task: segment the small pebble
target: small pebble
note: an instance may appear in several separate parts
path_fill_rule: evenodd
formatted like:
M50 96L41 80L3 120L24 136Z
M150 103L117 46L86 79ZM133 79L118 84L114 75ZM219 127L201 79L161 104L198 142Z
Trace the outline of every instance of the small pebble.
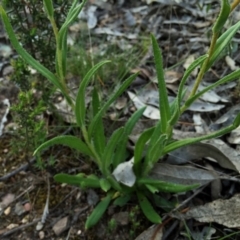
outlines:
M39 232L39 237L40 239L44 239L45 235L46 234L42 231Z

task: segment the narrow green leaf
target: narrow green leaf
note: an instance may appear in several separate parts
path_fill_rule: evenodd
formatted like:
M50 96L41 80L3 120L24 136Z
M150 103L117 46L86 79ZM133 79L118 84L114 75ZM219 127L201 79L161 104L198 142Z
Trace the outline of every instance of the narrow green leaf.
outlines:
M207 135L195 138L190 138L177 141L174 142L168 145L164 148L164 153L162 154L166 154L175 150L181 147L189 145L195 143L205 140L216 138L226 134L237 128L240 124L240 114L238 114L233 124L225 128Z
M121 139L124 132L124 128L122 127L113 132L113 133L108 141L108 142L104 150L103 156L102 158L104 162L103 163L103 164L105 168L109 168L109 167L112 163L112 158L113 160L114 153L117 147L119 142Z
M138 121L142 116L144 111L145 111L146 107L144 107L134 112L127 122L126 121L125 128L125 133L126 135L130 135L134 127ZM126 139L128 139L128 136L125 136Z
M34 151L34 155L35 155L39 152L51 146L58 144L64 145L68 147L72 148L78 151L91 157L93 157L93 155L91 151L83 141L78 138L74 136L69 135L66 135L62 136L58 136L45 142L42 144Z
M72 175L61 173L60 174L56 174L54 177L54 180L61 183L66 183L72 185L78 185L78 187L85 177L85 174Z
M136 176L140 176L142 167L141 161L144 155L144 152L145 146L148 141L152 135L154 131L155 127L152 127L143 132L140 136L135 145L134 154L134 171L136 175Z
M96 90L95 86L92 92L92 110L93 116L91 117L94 117L98 112L100 108L100 101L97 89Z
M224 49L229 43L233 37L240 27L240 21L237 22L237 23L230 27L221 35L217 41L215 46L214 51L209 61L207 66L206 71L206 73L213 64Z
M67 19L71 16L72 12L76 7L79 2L79 0L74 0L73 3L72 3L67 15L66 19ZM86 1L83 3L82 2L83 6Z
M158 214L154 209L151 204L148 200L142 193L138 191L137 194L140 206L143 212L147 219L153 223L161 223L161 218Z
M205 55L202 55L204 56L201 56L192 63L185 71L181 81L178 89L178 93L176 99L177 103L174 102L175 106L175 108L171 118L169 121L169 125L172 126L174 126L177 122L181 113L180 111L181 105L187 89L184 90L184 86L188 78L192 72L193 71L194 71L196 67L203 63L203 61L209 56Z
M62 86L55 75L37 61L20 45L14 33L13 29L5 11L1 5L0 7L0 12L5 28L6 31L8 35L12 45L19 55L31 66L44 76L53 84L59 89L60 89L65 96L65 92Z
M188 107L197 99L201 96L208 91L213 89L220 85L234 80L239 79L240 75L240 69L239 69L235 71L226 76L214 83L205 88L201 91L195 94L192 98L188 99L185 103L185 106Z
M68 47L67 44L67 29L66 31L61 34L63 34L62 39L61 45L62 59L62 68L63 76L66 76L66 64ZM60 42L59 43L60 45Z
M74 0L68 13L66 19L64 23L61 27L59 31L59 40L60 46L63 46L64 43L62 42L66 41L66 33L67 29L71 23L75 20L83 8L87 0L83 0L82 3L77 6L78 2L78 0Z
M43 0L44 9L47 14L49 18L53 18L54 14L54 12L52 0Z
M145 184L145 186L150 192L154 194L160 191L159 190L157 187L156 187L149 184Z
M81 127L85 125L85 119L86 111L85 102L85 98L86 88L89 83L91 80L91 79L97 70L103 65L111 61L102 61L91 68L85 76L83 80L81 82L78 91L76 99L75 113L77 124Z
M163 134L161 130L162 128L161 124L161 120L160 119L154 128L153 134L152 135L149 141L146 154L147 155L149 150L155 145L159 138L159 136L161 136Z
M165 212L169 212L175 208L176 207L176 203L166 200L167 199L163 197L165 196L161 197L161 196L156 194L152 194L152 197L154 201L154 205L160 208L162 208Z
M147 165L151 163L152 167L159 159L159 158L163 153L163 149L164 149L167 138L167 135L165 134L161 134L155 144L149 147L149 149L147 153L146 159L146 163Z
M86 175L84 179L81 181L80 186L80 187L84 189L89 188L100 188L100 179L94 174L89 174L91 175Z
M91 179L99 181L100 180L99 177L94 174L91 174L86 177L89 179Z
M61 27L58 34L58 39L57 39L60 50L59 48L60 53L61 51L62 57L62 68L63 74L65 77L66 73L66 68L67 50L67 31L69 26L77 17L81 11L85 4L87 0L83 0L83 2L77 6L78 2L79 2L78 0L74 0L74 1L71 5L71 7L68 13L64 23ZM49 0L45 0L47 1ZM59 72L58 70L57 72Z
M221 3L222 1L221 5L221 9L218 17L212 29L213 33L217 33L221 31L224 25L228 18L231 11L231 7L228 0L222 0Z
M95 129L99 120L100 120L105 112L114 101L129 87L132 82L136 77L139 74L137 73L135 74L134 74L128 78L122 83L120 88L110 96L108 100L101 108L98 113L91 122L89 127L88 132L89 137L91 137L93 134L93 132Z
M200 184L185 185L172 183L170 182L166 182L153 179L147 178L141 178L138 182L145 185L149 185L145 187L149 188L152 190L156 189L161 192L166 192L173 193L184 192L192 190L200 186Z
M99 179L85 178L82 182L81 180L80 186L83 188L100 188L100 183Z
M178 90L177 98L178 100L178 104L179 108L181 107L181 103L183 99L182 98L184 94L183 93L184 87L187 80L190 75L195 69L198 66L203 63L203 62L208 56L206 55L202 55L204 56L201 56L197 59L188 67L184 73L184 74L180 82L180 84Z
M104 198L102 199L100 203L98 203L98 204L90 215L87 219L86 223L85 224L85 229L88 229L94 226L100 219L103 215L107 209L111 201L112 197L113 194L109 194Z
M111 175L107 177L107 179L110 183L112 187L113 188L117 191L121 192L122 191L122 187L121 186L115 179L112 175Z
M121 140L117 149L116 154L114 158L113 163L114 168L116 168L123 160L122 156L123 157L126 154L128 138L132 131L134 127L137 122L141 117L146 108L147 107L143 107L132 114L132 115L126 123L124 128L124 132L123 137Z
M111 185L109 181L106 179L100 179L100 186L102 190L106 192L110 190L111 189Z
M170 104L171 116L171 117L168 123L171 127L175 125L177 122L180 116L180 108L178 104L178 100L176 97L173 102Z
M238 114L235 119L233 123L233 127L236 128L238 128L240 125L240 114Z
M101 159L106 146L106 140L104 132L104 128L102 119L101 118L98 122L96 129L94 132L93 136L93 140L95 148ZM98 93L95 87L92 94L92 102L93 116L95 116L98 112L100 108L100 102Z
M163 152L167 139L167 135L165 134L161 134L156 142L152 145L148 147L148 150L146 156L144 160L143 171L143 176L146 176L153 167L156 162L158 161L161 156L163 156Z
M122 207L126 205L129 200L131 199L131 195L129 194L125 194L127 195L123 195L114 200L113 204L116 206Z
M152 36L152 44L154 56L155 63L157 75L158 82L159 96L160 115L162 124L161 126L162 128L162 132L165 133L167 132L168 127L168 123L170 119L171 115L170 114L170 106L169 106L167 90L164 75L164 71L163 67L162 54L157 42L157 41L153 35Z

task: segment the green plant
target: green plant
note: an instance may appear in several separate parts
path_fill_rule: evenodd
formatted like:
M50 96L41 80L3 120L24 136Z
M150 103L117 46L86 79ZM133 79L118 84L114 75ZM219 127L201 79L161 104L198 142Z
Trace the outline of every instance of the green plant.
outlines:
M82 133L82 139L75 136L58 136L42 144L36 149L35 154L46 148L55 144L62 144L81 152L89 157L97 166L99 170L99 175L80 173L76 175L58 174L54 177L56 181L76 185L82 188L98 188L107 193L98 204L88 218L85 225L87 229L95 225L103 215L111 202L117 205L123 206L133 197L137 196L141 210L152 223L161 223L161 218L153 207L148 198L149 193L154 194L159 191L164 192L182 192L190 190L199 186L198 184L192 185L183 185L160 181L152 178L149 174L155 163L166 154L178 148L204 140L221 136L238 127L240 123L240 113L236 118L233 124L223 129L205 136L176 141L172 139L173 128L180 116L193 102L207 91L221 84L237 79L240 75L240 70L231 73L201 91L197 92L198 87L204 75L213 64L223 49L230 41L240 26L240 22L236 23L221 35L220 34L227 19L234 6L231 8L227 0L222 0L222 6L221 11L213 27L213 35L208 53L194 61L185 72L181 82L176 100L171 105L168 101L161 53L155 37L151 36L159 88L160 121L153 127L144 131L137 141L132 158L127 162L127 145L128 137L136 123L142 115L144 108L137 111L133 114L124 126L114 131L109 139L105 137L102 116L109 107L128 87L135 78L137 74L131 76L114 92L109 97L105 103L100 102L98 91L94 89L92 93L92 106L93 118L86 122L85 94L86 88L97 70L109 61L100 62L91 68L81 81L75 102L69 95L69 91L65 82L67 49L66 42L67 28L80 12L86 0L79 4L77 0L74 0L63 24L58 31L54 19L54 9L51 0L43 0L44 8L52 25L56 40L56 73L52 72L38 62L22 48L16 38L5 11L0 6L0 12L7 32L13 46L28 63L42 74L61 91L74 111L77 124ZM190 74L199 65L200 71L190 96L183 102L185 90L184 85Z
M10 81L14 82L14 84L18 85L20 91L17 102L12 106L13 118L14 121L19 127L11 139L11 154L22 152L25 159L28 163L30 158L32 158L32 153L38 145L45 141L47 133L46 125L44 119L38 118L43 114L47 107L53 112L52 102L50 98L51 95L55 90L45 77L39 74L32 74L29 68L29 66L21 56L19 56L10 62L14 70L10 77ZM55 47L56 47L52 30L44 12L41 1L31 0L26 1L24 0L2 0L4 8L8 9L9 14L8 15L14 29L17 29L17 38L21 40L21 45L25 47L29 53L41 63L46 66L51 70L54 70ZM55 8L56 6L55 17L57 25L58 27L62 21L64 13L69 5L68 1L53 0ZM44 163L37 157L36 166L42 168ZM37 95L33 93L37 91Z
M131 228L130 226L129 234L131 239L134 239L136 236L136 230L140 227L141 223L138 218L138 215L140 211L139 206L135 206L130 210L129 215L129 221Z
M18 96L18 103L12 106L11 109L14 112L13 117L15 122L18 126L16 138L14 135L11 141L11 147L12 145L11 151L19 152L19 148L24 154L24 159L29 163L30 158L32 158L32 153L36 147L43 143L46 139L47 133L44 119L42 118L43 113L46 109L42 100L38 101L37 104L33 104L35 101L36 96L34 95L32 90L25 91L21 91ZM38 162L41 162L41 159L37 157ZM21 139L21 141L18 140Z
M109 43L106 44L107 39L99 38L101 39L91 36L91 40L92 46L89 46L88 42L89 40L89 32L81 31L81 37L69 50L68 55L69 57L67 61L68 67L68 72L77 76L79 76L80 79L84 77L94 64L95 62L99 62L105 59L109 59L111 62L108 64L103 66L99 69L95 77L98 81L101 88L104 84L104 87L113 88L113 86L119 85L119 82L124 79L131 69L138 65L141 58L146 54L147 48L151 43L142 37L136 46L134 46L130 49L124 50L120 49L116 43L109 44ZM99 45L99 49L94 51L91 50L95 45ZM129 61L125 61L127 57ZM95 84L96 87L96 81Z
M113 219L110 219L108 223L108 227L107 228L109 233L112 233L116 230L117 226L117 221L116 220L112 218Z

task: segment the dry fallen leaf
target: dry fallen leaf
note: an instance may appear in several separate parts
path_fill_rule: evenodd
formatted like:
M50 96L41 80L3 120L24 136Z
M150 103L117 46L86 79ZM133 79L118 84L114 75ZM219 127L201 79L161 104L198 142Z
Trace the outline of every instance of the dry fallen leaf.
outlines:
M227 139L229 143L234 144L240 144L240 127L236 128L238 129L233 130L230 134L230 135Z
M150 172L149 176L155 179L163 181L171 182L179 184L189 185L194 184L199 184L203 185L207 184L216 179L217 179L216 175L215 175L211 173L213 172L189 166L180 166L164 163L156 163L152 171Z
M157 225L154 225L150 227L139 235L135 240L161 240L163 236L163 227L159 228L159 225L155 224Z
M175 71L166 71L165 74L165 82L168 83L174 83L179 80L182 76L182 73Z
M236 194L235 196L229 199L225 200L222 199L216 200L210 203L208 203L202 206L195 207L189 210L185 215L181 215L182 218L188 219L193 218L198 221L208 223L215 222L224 226L231 228L239 228L240 226L240 194Z
M143 114L146 117L152 119L160 119L160 114L158 109L152 106L150 106L148 105L145 110ZM127 92L130 98L133 102L136 108L138 109L142 108L146 106L146 104L144 104L134 93L127 91L129 92Z
M197 133L204 133L202 134L206 133L206 126L207 128L205 121L202 119L201 114L196 113L196 114L193 115L193 120L195 125L195 129Z
M219 139L211 139L204 142L209 143L209 146L208 151L211 152L215 151L214 148L218 150L216 152L218 155L220 157L213 157L218 163L221 167L236 171L239 173L240 173L240 162L239 160L240 156L240 152L239 152L234 149L230 147L223 141ZM219 150L219 153L217 153L218 152Z
M225 105L221 104L214 104L198 100L194 102L188 109L188 110L196 112L208 112L217 111L225 107Z
M183 65L183 66L186 70L194 61L195 60L195 56L193 55L189 55L184 64ZM195 70L191 72L191 75L195 77L197 76L198 72L198 68L195 68L197 69L193 69Z
M226 56L225 59L226 62L229 67L232 71L234 71L240 68L237 66L236 67L236 63L230 56Z
M216 140L209 140L205 142L207 143L196 143L186 146L183 147L171 152L168 157L167 162L173 164L184 164L190 161L203 158L209 157L217 161L220 166L224 168L225 168L239 172L240 170L240 164L238 163L239 155L235 150L229 147L222 141L218 139Z
M213 131L215 131L230 125L231 124L232 124L237 115L240 111L240 104L238 104L232 107L216 121L209 126L209 129Z
M127 98L125 97L121 97L117 99L115 105L116 109L119 110L124 109L122 108L126 107L127 103Z

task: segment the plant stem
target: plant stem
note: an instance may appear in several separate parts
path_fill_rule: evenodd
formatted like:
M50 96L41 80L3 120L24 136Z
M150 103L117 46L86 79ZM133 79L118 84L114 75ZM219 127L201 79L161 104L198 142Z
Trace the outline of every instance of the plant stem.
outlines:
M231 13L237 6L238 5L240 4L240 0L234 0L231 5Z
M56 72L64 91L63 93L66 98L67 101L71 107L73 111L75 107L69 95L69 92L65 81L65 77L63 73L62 63L63 61L62 51L59 39L59 32L55 21L53 17L49 17L49 19L51 23L55 37L56 41L56 46L57 44L56 51L56 56L57 60L56 64L57 64L56 68Z
M101 160L94 147L89 138L86 127L84 125L80 127L82 128L81 129L83 136L85 142L93 154L94 155L94 159L99 168L102 170L102 167Z
M212 55L214 51L214 48L216 44L219 34L220 33L213 33L212 40L211 38L211 43L208 52L208 56L203 63L201 67L196 80L193 87L191 92L187 99L189 99L195 95L202 80L207 68L207 66ZM181 113L183 113L186 109L187 108L186 105L183 105L180 110Z

